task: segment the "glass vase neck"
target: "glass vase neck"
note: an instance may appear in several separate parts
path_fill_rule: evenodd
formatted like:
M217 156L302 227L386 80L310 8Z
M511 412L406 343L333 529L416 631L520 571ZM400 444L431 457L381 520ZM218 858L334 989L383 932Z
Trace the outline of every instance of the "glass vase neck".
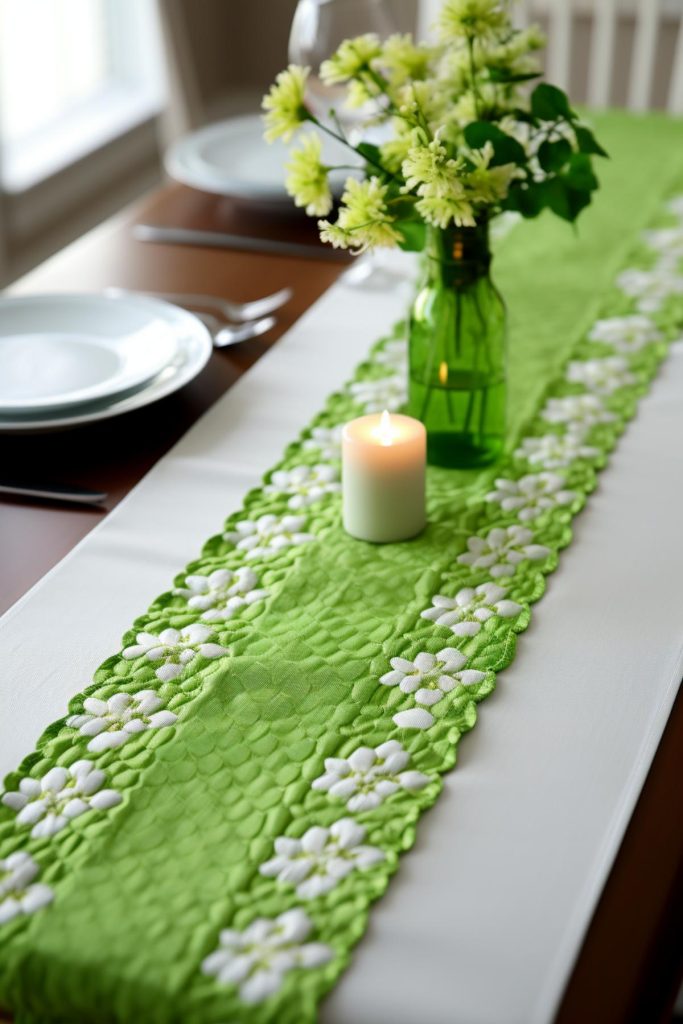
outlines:
M489 273L491 258L488 221L482 221L471 227L460 227L453 225L444 229L428 226L425 250L427 258L428 272L439 276L444 284L453 286L466 285Z

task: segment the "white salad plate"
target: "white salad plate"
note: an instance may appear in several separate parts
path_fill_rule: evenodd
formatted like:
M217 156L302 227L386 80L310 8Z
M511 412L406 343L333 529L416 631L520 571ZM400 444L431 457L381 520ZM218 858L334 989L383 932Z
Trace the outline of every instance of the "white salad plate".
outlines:
M284 166L288 159L288 147L279 140L269 144L263 140L263 120L259 114L248 114L208 125L180 139L170 147L165 156L166 171L174 179L191 187L214 194L270 202L291 202L284 186ZM321 133L323 141L323 161L328 164L349 164L355 161L354 155L342 144ZM333 191L340 193L349 171L331 175ZM318 131L312 124L309 131Z
M0 415L50 412L111 397L136 388L160 373L177 355L178 341L173 326L141 297L131 296L116 302L102 295L41 295L0 298Z
M92 377L100 364L90 351L99 349L95 342L78 347L64 344L62 339L83 337L109 339L133 336L144 345L157 336L163 339L166 356L154 374L138 375L138 382L114 393L107 389L92 400L39 409L0 411L0 433L29 433L54 431L111 418L147 405L176 391L194 378L205 366L213 350L212 338L204 324L191 313L161 300L129 294L114 295L55 295L0 298L0 354L7 334L17 337L16 320L9 317L17 309L39 309L42 324L47 311L52 310L54 335L65 362L75 362L82 354ZM27 326L25 333L33 347L35 337L41 336L40 344L48 349L50 333L44 327L31 329ZM58 364L58 355L46 354L46 363ZM4 325L12 321L11 331ZM68 333L67 323L71 325L72 335ZM3 371L0 355L0 380ZM26 324L33 322L26 316Z

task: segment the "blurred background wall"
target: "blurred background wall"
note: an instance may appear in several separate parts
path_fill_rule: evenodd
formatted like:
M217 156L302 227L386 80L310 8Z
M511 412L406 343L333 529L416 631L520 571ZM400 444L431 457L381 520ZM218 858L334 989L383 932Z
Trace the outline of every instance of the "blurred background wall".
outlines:
M260 97L278 72L287 64L287 40L297 0L186 0L182 0L182 10L188 33L188 41L193 52L202 56L196 67L201 96L208 110L214 112ZM402 31L413 32L416 26L418 0L391 0L392 11Z

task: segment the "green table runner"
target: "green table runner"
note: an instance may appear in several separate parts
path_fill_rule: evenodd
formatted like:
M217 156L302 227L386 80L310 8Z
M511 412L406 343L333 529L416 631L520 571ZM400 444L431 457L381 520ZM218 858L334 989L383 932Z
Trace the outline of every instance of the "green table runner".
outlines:
M442 774L455 764L458 739L476 723L477 707L510 659L561 550L571 539L570 524L683 321L683 198L683 169L672 166L683 137L682 125L654 116L608 115L594 119L613 159L603 170L604 188L577 233L549 219L517 227L502 243L493 270L511 311L511 434L506 464L481 472L429 471L429 529L412 542L377 547L347 538L339 523L338 424L371 408L400 404L405 345L398 333L380 341L349 385L329 399L325 409L260 488L124 637L120 652L107 660L7 782L0 812L0 1002L23 1024L111 1021L199 1024L313 1021L318 1002L342 971L402 853L412 845L418 816L439 796ZM93 580L93 598L107 615L106 580Z

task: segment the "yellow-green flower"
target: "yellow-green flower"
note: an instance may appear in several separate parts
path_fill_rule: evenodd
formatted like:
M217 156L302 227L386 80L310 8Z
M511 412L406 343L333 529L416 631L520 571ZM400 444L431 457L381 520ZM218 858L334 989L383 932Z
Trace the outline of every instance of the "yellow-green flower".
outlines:
M322 144L319 135L311 133L304 136L300 148L293 151L286 166L287 173L285 184L287 191L293 198L296 206L305 208L305 212L310 216L325 216L332 209L333 201L328 181L328 169L321 161Z
M504 33L506 29L511 29L510 19L501 0L446 0L441 11L438 24L442 38L446 41L458 40L463 38L483 40Z
M335 248L349 249L353 247L354 243L353 235L350 231L343 228L338 224L334 224L326 220L319 220L318 225L320 233L320 237L322 241L330 244Z
M374 177L362 181L352 178L347 180L336 225L326 221L319 221L321 240L329 242L336 247L351 248L358 253L374 247L392 247L403 241L403 237L394 225L394 219L389 212L387 204L387 186L383 185L378 178Z
M427 195L417 200L416 208L426 222L440 228L447 228L452 222L457 226L473 227L477 224L472 206L466 197L461 185L458 182L449 194Z
M470 91L465 91L461 95L450 111L450 119L462 128L472 121L478 120L478 109L481 102L481 94L476 95Z
M515 164L507 164L491 168L489 164L494 154L493 145L487 141L480 150L473 150L467 154L468 159L474 166L465 179L468 199L475 205L491 205L496 203L506 196L511 181L517 172Z
M441 88L448 88L453 96L458 95L471 84L472 61L466 45L452 45L447 48L440 65ZM481 47L476 45L473 52L475 71L479 71L480 65Z
M382 166L391 173L395 174L401 170L403 162L407 157L414 144L411 130L407 132L404 120L396 119L394 123L395 137L379 146Z
M279 73L268 94L263 98L262 107L266 112L264 116L265 129L264 136L267 142L272 142L279 138L289 141L296 130L309 119L309 113L304 102L306 83L310 69L291 64L286 70Z
M432 127L438 126L444 121L451 103L451 99L449 93L441 87L438 80L430 80L410 82L401 87L397 91L399 95L399 109L401 116L409 120L414 125L421 125L425 122Z
M360 109L377 97L378 91L376 87L373 92L371 83L359 79L355 79L350 82L348 86L344 105L349 109Z
M344 226L351 227L370 221L376 221L385 220L389 218L386 202L387 194L387 187L376 176L363 180L352 178L347 179L345 190L342 199L343 209L340 213L340 219L344 218Z
M438 137L427 144L422 144L418 141L409 152L401 167L406 183L404 191L416 190L419 196L436 195L449 190L462 167L460 162L448 157L447 150Z
M530 54L545 46L546 40L539 26L531 25L527 29L514 32L506 41L490 47L484 50L482 56L487 67L493 67L506 70L513 74L535 73L540 69L537 59Z
M432 50L424 45L415 45L410 34L397 34L389 36L383 46L379 62L390 74L393 85L400 85L408 79L418 80L425 79L432 55Z
M366 71L370 68L371 61L380 55L382 49L379 37L373 33L368 33L342 42L335 54L330 58L322 63L320 70L320 76L325 84L330 85L345 82L358 76L361 72Z

